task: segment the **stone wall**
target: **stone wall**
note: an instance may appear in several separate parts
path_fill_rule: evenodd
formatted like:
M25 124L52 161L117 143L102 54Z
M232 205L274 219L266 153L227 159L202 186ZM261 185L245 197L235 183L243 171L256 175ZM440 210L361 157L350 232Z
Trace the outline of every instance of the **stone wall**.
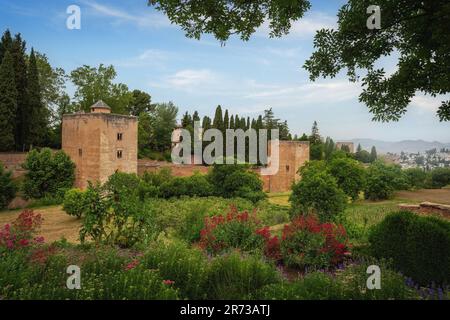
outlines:
M418 205L404 204L400 204L399 207L402 210L412 211L413 212L426 215L437 215L447 219L450 219L450 205L446 205L435 203L428 202L424 202Z
M290 190L293 183L298 181L300 177L297 173L299 168L307 161L309 161L309 142L287 141L280 141L279 150L279 169L277 174L273 175L261 175L261 168L254 169L254 172L260 175L263 182L264 190L267 192L285 192ZM210 167L199 165L177 165L168 162L147 160L138 160L138 171L139 175L143 175L146 172L156 172L164 168L169 168L174 176L183 177L190 176L197 172L205 174L209 171ZM270 147L269 149L269 156L270 154Z
M24 163L27 156L27 153L0 153L0 162L2 163L6 170L11 171L12 171L14 179L21 176L24 175L26 171L22 168L22 164Z

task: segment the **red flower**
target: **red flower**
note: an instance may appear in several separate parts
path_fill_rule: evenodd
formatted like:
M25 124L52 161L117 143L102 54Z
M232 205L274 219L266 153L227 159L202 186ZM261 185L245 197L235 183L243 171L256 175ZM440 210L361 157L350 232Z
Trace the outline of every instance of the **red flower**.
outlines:
M131 270L135 268L139 265L139 260L136 259L132 261L127 265L126 264L125 269L126 271Z
M175 282L171 280L163 280L163 283L166 285L170 286L174 284Z

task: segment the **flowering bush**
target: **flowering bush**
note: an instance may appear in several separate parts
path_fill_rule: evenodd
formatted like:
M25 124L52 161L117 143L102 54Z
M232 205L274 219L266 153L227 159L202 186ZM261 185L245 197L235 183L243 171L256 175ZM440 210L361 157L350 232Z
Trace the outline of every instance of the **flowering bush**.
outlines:
M320 223L316 217L312 216L300 216L284 227L281 244L280 245L281 255L285 264L289 266L304 268L308 267L323 268L336 264L342 261L348 249L348 240L345 229L340 225L335 225L331 223Z
M36 237L36 233L37 233L41 225L43 220L40 214L36 214L33 210L24 210L12 224L7 224L3 226L0 230L0 248L5 248L11 250L28 247L34 244L42 243L44 241L43 237Z
M261 232L257 232L261 226L261 222L256 217L256 211L251 214L247 211L239 213L236 207L232 206L227 216L221 215L205 218L204 228L200 231L200 247L211 253L218 253L231 248L237 248L243 251L248 251L263 250L265 239Z

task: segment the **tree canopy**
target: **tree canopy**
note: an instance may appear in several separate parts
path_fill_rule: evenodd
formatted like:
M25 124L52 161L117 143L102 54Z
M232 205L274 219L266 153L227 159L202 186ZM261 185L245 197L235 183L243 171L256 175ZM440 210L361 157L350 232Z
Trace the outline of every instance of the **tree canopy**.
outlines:
M450 3L446 0L421 1L417 0L381 0L376 3L381 9L381 28L370 30L366 24L368 17L366 10L373 1L367 0L350 0L338 12L338 29L323 29L317 32L314 42L315 51L303 67L310 72L311 81L321 77L335 77L341 70L346 69L348 78L353 82L362 78L363 91L360 96L360 101L366 104L376 121L398 121L407 110L412 98L419 92L433 96L450 92L450 19ZM376 66L382 58L391 55L398 56L397 68L392 72ZM441 121L450 121L450 101L442 101L437 113Z
M310 7L310 2L307 0L255 0L249 1L233 0L149 0L148 4L165 13L171 22L176 24L182 27L188 37L193 38L200 39L201 35L205 33L214 35L217 40L226 41L233 34L239 35L242 40L248 40L253 33L266 22L268 23L271 37L279 37L288 33L293 22L301 18Z

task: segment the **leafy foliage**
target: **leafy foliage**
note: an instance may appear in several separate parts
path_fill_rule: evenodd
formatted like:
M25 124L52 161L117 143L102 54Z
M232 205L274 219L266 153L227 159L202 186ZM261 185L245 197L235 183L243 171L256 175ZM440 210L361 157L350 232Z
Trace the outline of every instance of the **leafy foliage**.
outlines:
M253 32L267 20L271 29L270 36L275 37L287 34L293 22L301 18L310 7L310 2L306 0L283 1L277 0L261 0L248 2L236 1L237 0L213 2L196 0L186 2L180 1L158 0L149 0L149 5L153 5L159 10L164 12L168 17L170 21L181 26L188 37L199 39L203 33L213 34L219 41L226 41L233 34L239 34L242 40L248 40Z
M80 219L83 213L85 204L85 198L84 193L82 190L78 189L70 189L65 193L64 197L63 206L63 210L68 214L72 216L74 216Z
M349 0L338 12L338 29L323 29L318 31L315 37L314 46L316 50L303 67L310 72L310 78L314 80L321 76L335 77L342 69L347 69L347 75L351 81L357 81L359 77L357 70L363 69L367 71L362 80L363 90L359 100L365 103L374 116L374 120L383 121L399 120L406 111L411 100L418 91L434 96L447 93L450 89L450 80L447 73L442 72L450 67L450 39L447 30L450 6L448 1L442 0L425 2L416 0L412 1L392 1L384 0L376 2L382 11L381 29L370 30L366 26L368 16L365 10L374 3L368 0ZM399 54L396 72L389 76L383 68L377 68L377 64L383 56L388 56L394 52ZM449 101L443 101L437 113L441 121L450 121Z
M317 214L321 221L330 221L335 216L345 209L347 202L347 198L345 194L338 186L334 177L325 172L315 172L306 174L299 182L293 185L292 189L292 193L289 199L291 206L292 215L294 216L298 215Z
M358 199L359 195L359 192L363 190L365 178L365 173L364 169L359 162L349 158L336 158L331 161L328 165L328 169L331 174L336 180L338 185L346 194L354 200Z
M366 199L377 200L389 199L393 197L393 191L409 189L408 179L405 173L399 166L386 164L380 161L376 161L367 169L367 178L364 191Z
M5 171L5 170L4 166L0 163L0 209L7 207L10 202L14 197L16 193L16 186L12 180L12 173L9 171Z
M23 184L23 190L26 196L30 198L34 198L38 199L47 196L54 196L63 190L70 189L73 185L75 178L75 165L68 156L62 151L53 152L49 149L45 148L40 151L35 149L28 153L27 157L22 167L27 170Z

